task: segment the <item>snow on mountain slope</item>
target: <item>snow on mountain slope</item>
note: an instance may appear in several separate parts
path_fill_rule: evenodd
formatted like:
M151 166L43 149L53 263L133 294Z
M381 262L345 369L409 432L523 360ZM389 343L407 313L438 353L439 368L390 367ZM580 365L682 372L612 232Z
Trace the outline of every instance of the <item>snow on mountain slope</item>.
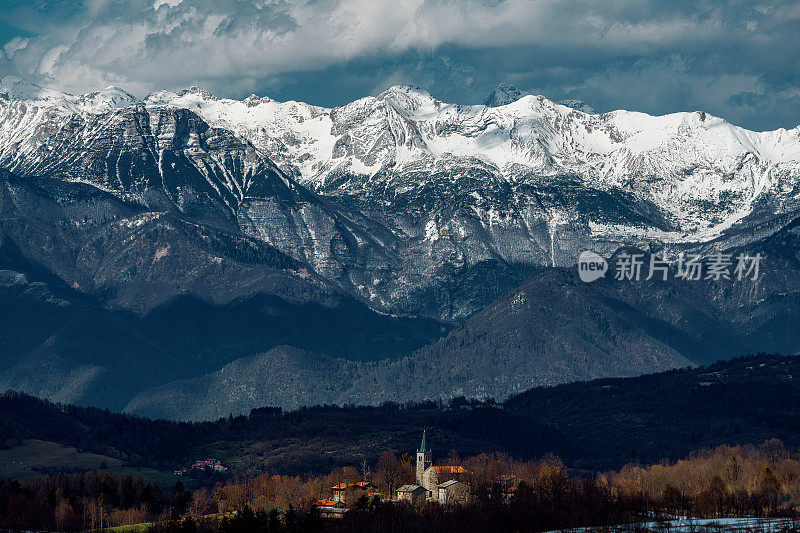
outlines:
M512 185L529 184L547 176L577 176L586 187L630 193L659 207L676 229L670 240L708 240L751 212L755 200L766 193L792 197L800 174L800 128L767 132L748 131L701 112L652 116L637 112L619 111L598 115L585 113L528 94L499 107L449 105L437 100L421 89L396 85L378 96L363 98L339 108L327 109L298 102L279 102L253 95L242 101L220 99L196 87L178 93L159 91L143 100L148 107L169 105L189 109L215 126L229 129L247 140L303 184L319 192L336 196L370 196L385 205L404 193L429 186L418 174L446 168L455 184L458 177L479 168ZM115 87L77 97L31 86L19 79L5 78L0 83L0 92L12 95L17 101L74 114L99 113L139 103L134 97ZM6 112L2 133L30 134L28 124L14 124ZM14 138L4 135L2 144L14 146ZM465 191L473 197L486 191ZM501 213L507 206L494 205Z
M27 101L41 106L56 105L72 112L90 112L101 113L111 110L141 103L136 97L116 86L111 85L102 90L77 96L42 87L13 76L0 77L0 94L4 94L8 98Z
M386 311L431 315L447 319L468 317L539 265L573 265L580 251L589 248L608 255L621 245L668 248L742 245L769 234L800 213L800 129L751 132L699 111L658 116L624 110L592 115L533 95L496 95L498 106L446 104L418 88L398 86L333 109L251 96L241 101L220 98L195 86L179 92L159 91L139 102L117 87L83 96L65 95L6 78L0 82L0 164L21 175L49 175L152 199L151 190L165 191L170 203L189 214L269 243Z
M103 111L100 107L119 100L115 89L78 97L49 92L14 82L13 91L0 91L0 166L23 178L42 178L90 184L153 216L173 211L198 223L228 232L245 233L284 252L322 276L368 298L377 307L390 306L390 300L367 289L374 286L374 270L387 273L397 269L396 251L392 250L396 238L384 228L359 215L336 208L290 179L249 143L225 129L211 127L193 111L178 106L137 104Z
M61 180L88 183L107 191L141 197L147 190L160 189L166 191L170 201L182 211L199 207L212 217L234 219L239 202L248 194L264 188L264 182L279 178L279 172L268 159L258 155L253 147L226 130L212 128L193 112L174 106L145 106L131 95L114 86L78 97L40 88L17 79L0 80L0 162L6 169L23 176L56 177Z
M197 113L213 124L225 127L254 143L274 160L287 163L293 158L304 174L315 174L319 170L312 165L331 159L336 138L331 132L330 110L292 101L282 103L253 95L242 101L218 99L210 93L195 87L177 93L166 91L159 91L146 97L144 102L149 105L169 105L187 108ZM311 156L300 157L306 149Z
M439 101L420 89L396 85L378 96L363 98L339 108L326 109L295 102L281 103L253 96L241 102L214 97L200 90L152 94L145 102L177 105L193 109L212 124L231 129L251 141L302 183L322 193L337 196L373 196L379 204L391 203L397 195L430 186L418 174L447 167L454 183L479 165L512 186L536 184L542 177L577 176L586 187L632 194L658 207L675 230L664 237L671 241L704 241L715 237L752 212L755 200L769 193L794 202L800 168L800 129L752 132L701 112L652 116L642 113L623 111L591 115L550 101L540 96L527 95L499 107L450 105ZM494 205L500 213L508 206Z

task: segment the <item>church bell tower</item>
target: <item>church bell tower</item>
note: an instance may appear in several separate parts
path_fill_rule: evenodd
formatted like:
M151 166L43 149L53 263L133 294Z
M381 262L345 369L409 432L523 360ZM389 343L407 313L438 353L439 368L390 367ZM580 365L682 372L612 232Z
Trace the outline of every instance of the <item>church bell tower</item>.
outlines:
M425 431L424 429L420 447L417 451L416 460L416 480L418 485L423 485L423 474L432 464L432 452L427 448Z

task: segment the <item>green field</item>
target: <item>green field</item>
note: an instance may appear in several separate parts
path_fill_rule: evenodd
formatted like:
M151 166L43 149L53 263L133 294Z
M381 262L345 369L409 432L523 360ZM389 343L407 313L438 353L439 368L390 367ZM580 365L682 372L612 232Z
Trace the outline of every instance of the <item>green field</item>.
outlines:
M146 533L153 524L154 523L143 523L141 524L129 525L112 527L103 529L104 532L131 533Z

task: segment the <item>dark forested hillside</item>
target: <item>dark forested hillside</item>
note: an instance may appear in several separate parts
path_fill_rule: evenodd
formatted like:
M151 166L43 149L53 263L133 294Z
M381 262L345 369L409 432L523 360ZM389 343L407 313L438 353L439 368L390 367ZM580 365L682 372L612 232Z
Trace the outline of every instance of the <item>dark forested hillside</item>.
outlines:
M720 362L707 367L678 370L632 378L604 379L546 388L537 388L511 398L505 404L506 411L552 426L569 438L571 444L584 453L574 464L595 467L609 467L631 461L656 462L663 458L674 459L699 448L726 443L757 443L771 437L780 438L792 449L800 443L800 356L757 355Z
M464 455L495 451L526 459L554 451L572 467L592 469L616 467L634 461L653 462L681 457L696 449L724 444L759 443L770 438L781 438L790 449L800 445L800 357L773 355L758 355L721 362L704 368L677 370L634 378L607 379L531 390L498 404L455 399L448 405L432 402L402 405L390 403L377 407L317 407L288 412L275 408L254 409L249 415L202 423L156 421L99 410L54 404L14 392L0 396L0 434L8 447L28 438L65 444L134 464L169 469L204 453L221 457L236 470L293 472L322 471L337 466L359 464L364 457L373 460L387 449L401 454L414 451L423 429L428 429L429 442L441 460L452 450Z
M203 454L212 454L222 458L237 470L267 471L273 468L287 474L320 471L337 466L358 464L365 456L373 460L386 450L393 450L400 454L413 452L424 429L428 429L431 441L443 458L453 448L463 455L489 451L507 452L516 456L533 457L555 450L571 450L569 443L556 431L502 410L500 406L476 403L469 409L447 408L435 403L401 405L389 404L379 407L345 407L323 406L285 412L277 408L255 409L247 416L225 418L214 422L192 423L157 421L96 409L55 404L22 394L7 391L0 400L0 445L13 446L25 439L37 439L59 443L120 459L132 464L169 470Z
M307 403L352 403L377 405L384 401L448 399L459 396L504 398L540 385L553 385L604 377L628 377L697 365L708 365L717 360L761 352L797 353L800 348L800 330L796 327L800 314L800 219L766 239L731 252L764 256L758 280L733 278L726 280L683 280L676 277L646 280L646 269L641 280L618 280L612 275L588 284L577 277L577 269L544 268L531 275L526 281L442 337L404 357L367 365L333 365L338 380L332 385L326 372L305 381ZM229 414L245 413L259 403L274 403L279 390L270 378L277 371L299 367L282 350L233 363L221 371L144 390L125 409L135 414L186 420L210 419ZM610 258L610 272L615 272L616 262L625 248ZM305 358L315 363L305 365L305 371L321 363L319 358ZM299 393L291 396L296 403L282 406L302 405Z

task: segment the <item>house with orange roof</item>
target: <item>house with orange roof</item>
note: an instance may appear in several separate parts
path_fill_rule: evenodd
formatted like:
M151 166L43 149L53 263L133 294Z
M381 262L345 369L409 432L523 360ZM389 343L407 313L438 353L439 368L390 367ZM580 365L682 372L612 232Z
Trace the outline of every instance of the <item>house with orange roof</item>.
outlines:
M341 518L347 510L346 505L341 501L330 499L323 499L315 501L313 505L317 510L322 518Z
M356 501L364 495L369 493L373 487L372 484L366 481L362 481L354 483L340 483L331 487L332 491L332 500L341 502L349 506L354 505Z

